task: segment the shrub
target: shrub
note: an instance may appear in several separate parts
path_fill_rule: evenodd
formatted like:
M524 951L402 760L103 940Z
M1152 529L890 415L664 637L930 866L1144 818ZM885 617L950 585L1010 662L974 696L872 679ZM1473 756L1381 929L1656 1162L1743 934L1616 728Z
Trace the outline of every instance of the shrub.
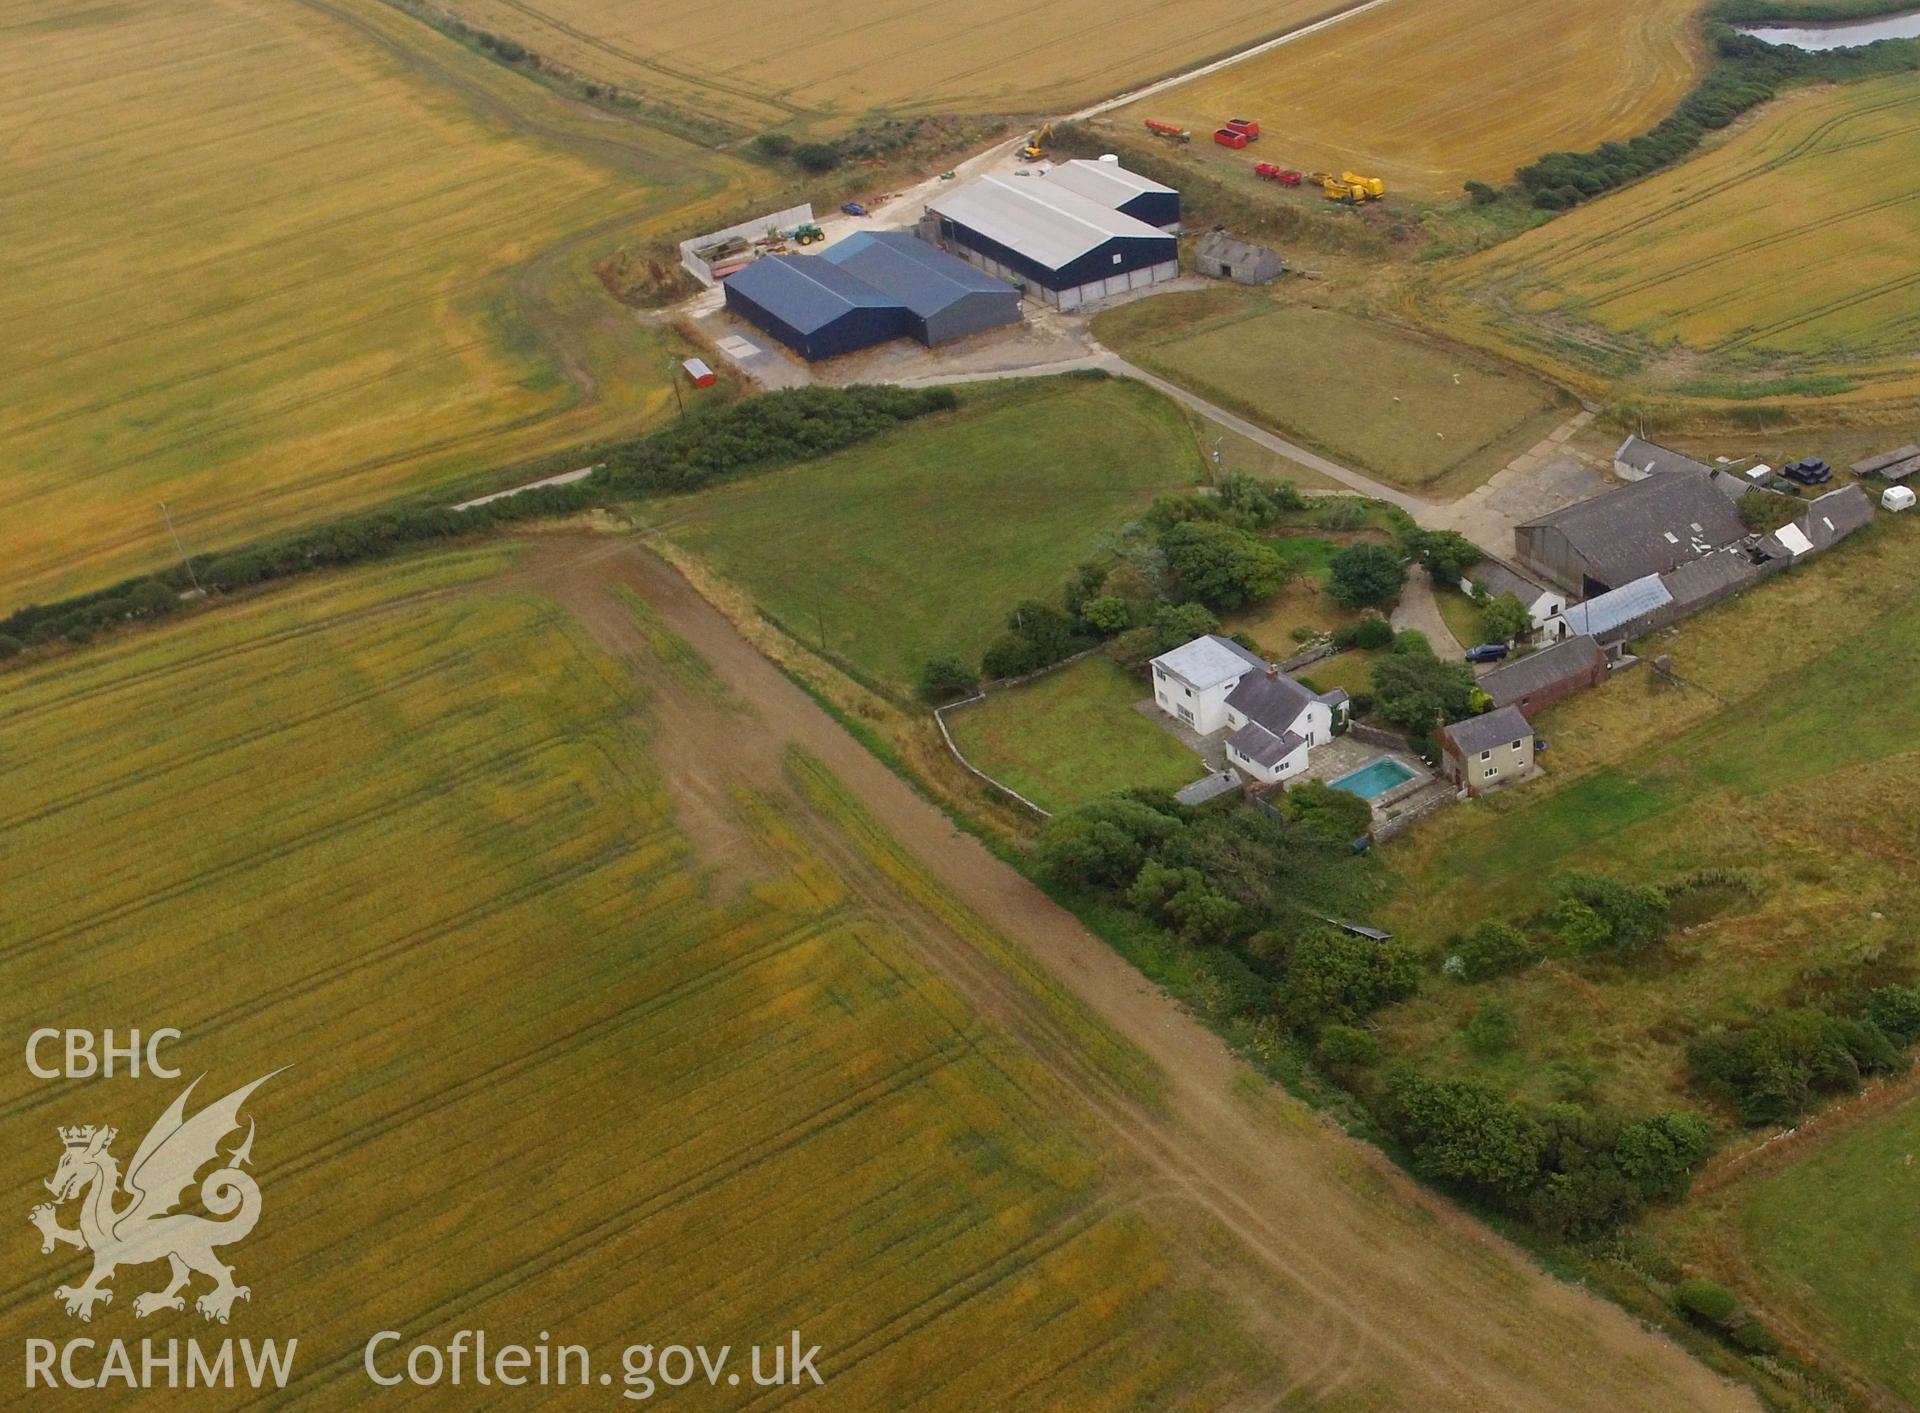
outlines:
M1323 498L1314 511L1314 523L1321 528L1338 532L1353 532L1365 526L1368 520L1368 507L1362 499L1348 497Z
M810 142L794 146L791 150L791 156L795 163L808 172L819 174L831 170L841 162L841 152L837 145L830 143Z
M1605 929L1604 944L1627 952L1659 940L1665 930L1670 901L1664 890L1650 885L1629 885L1604 876L1580 872L1570 872L1559 877L1557 890L1563 900L1578 902L1599 918Z
M1495 188L1484 182L1470 179L1464 183L1464 189L1474 205L1488 205L1497 201L1500 194Z
M1493 1196L1511 1198L1526 1192L1538 1174L1548 1135L1540 1123L1494 1091L1467 1081L1434 1081L1409 1073L1397 1076L1388 1089L1387 1116L1394 1133L1408 1148L1416 1167L1426 1174Z
M1683 1280L1676 1285L1673 1294L1674 1305L1684 1314L1699 1321L1714 1325L1723 1325L1737 1314L1740 1308L1739 1303L1732 1293L1724 1287L1705 1279L1692 1278Z
M1458 532L1445 530L1433 531L1416 530L1404 537L1407 551L1426 567L1431 578L1442 584L1456 584L1465 570L1485 557L1479 547Z
M1877 1028L1895 1044L1902 1047L1911 1045L1920 1039L1920 988L1891 985L1875 989L1867 997L1862 1010L1862 1018ZM0 648L0 657L6 654Z
M20 639L9 635L0 635L0 660L9 659L19 654L23 649L23 645Z
M1187 521L1168 527L1159 540L1169 569L1185 594L1217 610L1233 610L1270 597L1285 583L1287 570L1268 545L1246 531L1219 522Z
M1181 830L1180 822L1171 816L1133 799L1117 798L1094 802L1055 816L1045 825L1036 852L1042 871L1054 881L1078 887L1117 886L1135 878L1153 848L1161 846Z
M1322 929L1297 939L1288 950L1281 980L1280 1011L1289 1026L1301 1034L1313 1034L1326 1023L1352 1023L1365 1018L1381 1006L1411 995L1418 985L1418 963L1411 951L1396 942L1381 943L1332 929Z
M1477 925L1461 939L1453 953L1461 959L1460 974L1465 981L1480 981L1519 970L1531 964L1537 959L1538 951L1526 935L1514 927L1498 922L1488 921Z
M1382 719L1407 730L1425 732L1438 725L1468 715L1474 682L1471 670L1463 663L1443 662L1429 655L1403 652L1397 639L1393 652L1374 660L1370 672L1374 713Z
M1768 1329L1758 1321L1750 1316L1726 1332L1728 1339L1744 1352L1759 1355L1770 1355L1778 1352L1779 1346L1777 1341Z
M1374 617L1367 617L1355 622L1341 625L1333 634L1334 645L1344 648L1378 649L1389 645L1394 639L1394 631L1385 619Z
M1328 844L1344 844L1368 833L1372 823L1372 810L1367 801L1349 792L1333 789L1322 780L1310 779L1295 785L1284 797L1284 812L1315 839Z
M795 146L794 138L786 134L777 132L766 132L757 135L752 141L751 146L756 155L773 160L781 160L791 155Z
M1331 1024L1323 1029L1313 1051L1315 1062L1324 1070L1345 1082L1350 1082L1358 1073L1374 1066L1380 1058L1380 1045L1376 1036L1369 1031L1345 1024Z
M1513 593L1504 593L1481 604L1482 627L1489 641L1510 642L1528 634L1533 629L1533 620L1530 612Z
M1517 1030L1517 1020L1511 1004L1499 997L1489 997L1483 1001L1462 1027L1462 1033L1469 1049L1479 1056L1491 1057L1506 1053L1512 1048Z
M1404 583L1405 571L1397 552L1385 545L1361 543L1350 546L1333 556L1329 564L1328 592L1338 602L1349 607L1359 607L1381 603L1394 597Z
M1080 608L1080 617L1087 626L1103 636L1113 637L1131 625L1131 610L1126 600L1116 595L1100 595L1086 601Z
M918 686L919 694L923 700L937 704L969 695L978 687L979 674L957 657L943 656L929 660L922 672Z

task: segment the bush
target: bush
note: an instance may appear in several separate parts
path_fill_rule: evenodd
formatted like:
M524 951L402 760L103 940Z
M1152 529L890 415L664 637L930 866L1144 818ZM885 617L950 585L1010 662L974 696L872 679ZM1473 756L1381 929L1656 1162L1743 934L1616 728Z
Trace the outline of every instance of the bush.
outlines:
M1481 604L1482 627L1489 641L1511 642L1532 632L1533 620L1528 608L1512 593L1504 593Z
M1495 1057L1511 1050L1517 1033L1517 1019L1511 1004L1499 997L1489 997L1483 1001L1462 1027L1462 1033L1468 1047L1474 1054L1486 1057Z
M840 164L842 154L838 146L832 143L810 142L794 146L791 151L792 160L809 173L819 174L829 171Z
M1185 594L1217 610L1233 610L1270 597L1284 584L1288 571L1267 544L1246 531L1219 522L1187 521L1169 527L1159 538L1168 568Z
M919 695L927 702L939 704L972 694L976 690L979 680L978 673L956 657L944 656L929 660L922 672L918 686Z
M1116 595L1099 595L1087 601L1080 609L1080 617L1088 627L1104 636L1111 637L1127 629L1131 623L1131 610L1126 600Z
M777 132L760 133L752 140L751 147L756 155L773 160L785 159L792 154L795 146L794 138L786 134Z
M1506 924L1490 921L1479 924L1463 937L1453 952L1460 960L1460 975L1464 980L1477 982L1522 969L1537 960L1538 951L1525 934Z
M24 646L19 638L8 635L0 635L0 660L8 659L17 655L22 651Z
M1770 1355L1778 1352L1779 1345L1769 1330L1758 1321L1749 1316L1744 1321L1727 1331L1727 1338L1744 1352L1757 1355Z
M1389 623L1382 618L1370 617L1339 626L1332 635L1335 645L1342 648L1378 649L1386 646L1394 640L1394 633Z
M1846 1093L1857 1089L1863 1071L1880 1072L1905 1064L1905 1058L1891 1048L1882 1032L1863 1022L1846 1020L1806 1008L1773 1013L1745 1026L1714 1028L1694 1038L1686 1053L1693 1082L1730 1100L1746 1125L1789 1123L1811 1105L1816 1094Z
M1300 782L1285 794L1283 807L1286 814L1316 840L1329 844L1345 844L1368 833L1372 824L1372 810L1367 801L1347 791L1336 790L1321 780L1311 779Z
M1374 713L1382 719L1411 732L1427 732L1441 724L1462 718L1469 713L1474 682L1471 670L1463 663L1443 662L1431 656L1401 651L1398 639L1392 652L1373 661L1370 672Z
M1418 986L1418 961L1406 947L1394 942L1381 943L1334 929L1315 930L1293 942L1286 954L1281 980L1279 1011L1295 1032L1311 1035L1330 1022L1350 1024L1363 1019L1383 1005L1410 996Z
M1878 988L1869 994L1862 1009L1862 1019L1877 1028L1896 1045L1906 1047L1920 1040L1920 988L1891 985Z
M1498 200L1500 193L1492 186L1484 182L1470 179L1464 183L1464 190L1475 206L1492 204Z
M1684 1314L1699 1321L1714 1325L1723 1325L1739 1312L1739 1302L1729 1290L1711 1281L1695 1278L1681 1281L1675 1287L1673 1294L1674 1305Z
M1659 940L1664 933L1671 902L1664 890L1650 885L1628 885L1605 876L1571 871L1558 879L1557 890L1562 900L1580 904L1598 918L1605 931L1599 943L1624 951L1636 950Z
M1404 584L1405 570L1398 554L1386 545L1360 542L1341 551L1330 560L1328 591L1337 602L1349 607L1374 605L1393 598Z
M1479 547L1458 532L1416 530L1404 537L1407 551L1424 565L1435 582L1446 584L1457 584L1465 570L1485 557Z
M1314 1049L1314 1060L1323 1070L1347 1083L1359 1073L1374 1066L1380 1058L1380 1045L1376 1036L1369 1031L1345 1024L1333 1024L1324 1028Z
M1182 828L1177 819L1136 800L1117 798L1094 802L1051 818L1043 831L1036 851L1041 870L1054 881L1076 887L1118 886L1135 879L1151 850L1164 844Z
M1314 523L1320 528L1338 532L1350 532L1358 530L1367 524L1369 516L1368 507L1362 499L1348 497L1322 498L1314 513Z
M1548 1135L1539 1122L1490 1089L1467 1081L1434 1081L1407 1072L1388 1085L1387 1118L1397 1137L1407 1146L1416 1167L1427 1175L1457 1184L1486 1196L1512 1199L1526 1192L1537 1178Z

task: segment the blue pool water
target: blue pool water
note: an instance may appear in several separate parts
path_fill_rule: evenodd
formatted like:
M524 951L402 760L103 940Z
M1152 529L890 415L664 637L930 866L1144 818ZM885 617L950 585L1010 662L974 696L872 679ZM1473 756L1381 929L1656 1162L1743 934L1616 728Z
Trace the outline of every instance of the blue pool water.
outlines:
M1415 778L1413 770L1391 757L1382 757L1357 770L1330 782L1331 788L1345 791L1370 800Z

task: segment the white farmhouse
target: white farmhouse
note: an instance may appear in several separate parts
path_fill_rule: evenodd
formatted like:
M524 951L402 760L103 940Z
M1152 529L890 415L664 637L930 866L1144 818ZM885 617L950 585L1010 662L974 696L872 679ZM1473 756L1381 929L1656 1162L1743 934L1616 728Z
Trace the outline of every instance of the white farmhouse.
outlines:
M1230 764L1258 783L1273 784L1298 774L1305 768L1311 750L1334 739L1336 725L1345 723L1348 697L1343 690L1317 695L1249 651L1219 635L1206 635L1152 660L1155 704L1203 736L1230 730L1225 749Z

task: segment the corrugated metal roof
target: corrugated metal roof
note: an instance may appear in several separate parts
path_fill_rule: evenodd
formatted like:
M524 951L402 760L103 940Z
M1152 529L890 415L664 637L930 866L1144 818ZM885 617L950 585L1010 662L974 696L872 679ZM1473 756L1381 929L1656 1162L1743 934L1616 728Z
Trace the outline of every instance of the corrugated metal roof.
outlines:
M764 256L729 278L728 287L742 292L774 316L803 334L822 328L855 307L895 308L898 302L851 273L831 263L810 257Z
M1167 233L1060 186L1040 181L984 176L937 197L928 204L934 212L1055 270L1117 238L1172 241Z
M1154 659L1152 666L1168 671L1193 687L1203 690L1240 677L1253 670L1264 671L1268 665L1255 654L1226 638L1209 634L1195 639Z
M973 293L990 293L1006 296L1018 294L1013 287L912 235L901 232L856 232L815 258L840 267L923 318L937 313Z
M1568 608L1564 616L1574 634L1598 636L1653 610L1671 603L1672 596L1657 574L1651 574Z
M1040 180L1050 185L1060 186L1110 209L1117 209L1143 194L1179 195L1174 189L1132 172L1117 164L1083 159L1075 159L1057 165Z

